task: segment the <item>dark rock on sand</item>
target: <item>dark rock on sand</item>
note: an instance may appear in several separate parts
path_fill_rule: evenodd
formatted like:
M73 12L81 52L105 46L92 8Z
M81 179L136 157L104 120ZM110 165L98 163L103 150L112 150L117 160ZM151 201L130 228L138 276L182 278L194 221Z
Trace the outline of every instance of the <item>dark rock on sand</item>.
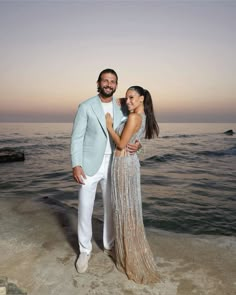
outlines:
M1 148L0 151L0 163L12 162L17 161L24 161L25 159L25 157L24 152L19 150L20 149L14 148L10 148L6 147L8 148Z
M13 295L13 294L18 295L26 295L28 294L18 288L14 283L9 282L8 278L6 277L0 277L0 294Z
M225 130L224 134L229 135L233 135L235 132L231 129L226 131Z

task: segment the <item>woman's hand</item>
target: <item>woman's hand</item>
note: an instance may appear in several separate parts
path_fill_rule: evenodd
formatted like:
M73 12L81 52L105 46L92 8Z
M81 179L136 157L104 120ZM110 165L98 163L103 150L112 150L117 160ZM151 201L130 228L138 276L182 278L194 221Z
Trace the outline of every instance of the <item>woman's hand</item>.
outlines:
M107 129L108 129L112 128L113 124L113 120L110 114L111 113L106 113L105 117L106 121L106 125Z

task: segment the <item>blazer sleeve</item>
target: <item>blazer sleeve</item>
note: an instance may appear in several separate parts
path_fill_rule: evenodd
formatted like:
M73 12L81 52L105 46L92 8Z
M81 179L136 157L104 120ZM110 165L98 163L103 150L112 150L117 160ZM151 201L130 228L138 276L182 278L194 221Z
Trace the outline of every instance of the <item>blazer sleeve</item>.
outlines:
M80 104L78 108L74 121L72 132L71 141L71 155L72 167L78 166L82 166L83 164L83 145L85 133L87 125L87 119L86 108L84 104Z

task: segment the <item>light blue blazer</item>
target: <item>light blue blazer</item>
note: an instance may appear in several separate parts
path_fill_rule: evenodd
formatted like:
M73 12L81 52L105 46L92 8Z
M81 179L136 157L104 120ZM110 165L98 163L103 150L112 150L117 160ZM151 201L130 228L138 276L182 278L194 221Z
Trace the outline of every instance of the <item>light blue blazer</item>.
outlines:
M86 175L93 176L97 172L101 165L104 155L106 146L108 134L106 126L105 117L104 111L99 96L97 95L83 102L79 105L77 113L75 117L72 134L71 141L71 151L72 167L78 166L82 167ZM114 129L119 125L124 115L113 96L113 125ZM112 142L112 151L115 145Z

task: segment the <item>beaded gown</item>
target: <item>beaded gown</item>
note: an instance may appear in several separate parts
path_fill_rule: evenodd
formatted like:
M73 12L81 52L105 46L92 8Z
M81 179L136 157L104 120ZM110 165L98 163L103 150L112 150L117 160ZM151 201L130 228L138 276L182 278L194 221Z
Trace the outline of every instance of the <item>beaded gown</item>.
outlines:
M123 151L118 156L115 150L112 165L112 200L115 236L115 253L116 265L118 269L126 274L128 278L138 283L145 284L154 283L160 280L157 271L157 267L146 237L143 223L142 210L142 205L140 181L140 164L137 154L130 155ZM136 139L139 140L145 135L145 123L146 117L142 114L142 123L140 128L137 133L134 134L129 142L134 143ZM121 135L125 122L123 122L115 131L120 135Z

